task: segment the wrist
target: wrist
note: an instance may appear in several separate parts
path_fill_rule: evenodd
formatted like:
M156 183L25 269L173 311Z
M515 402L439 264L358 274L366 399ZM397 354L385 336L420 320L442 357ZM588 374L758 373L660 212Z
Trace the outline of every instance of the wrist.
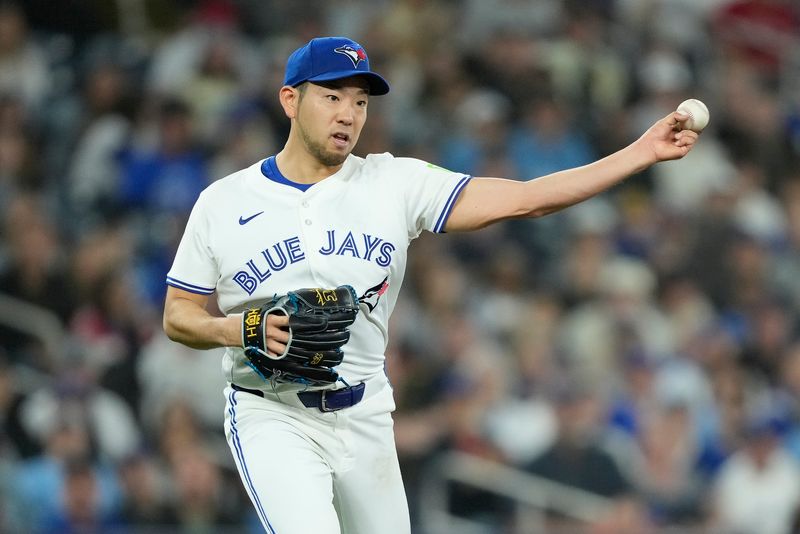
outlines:
M641 172L658 162L655 152L647 141L642 137L624 149L627 151L626 157L632 166L633 170L632 175Z
M223 331L223 338L225 346L243 348L243 314L238 313L226 316Z

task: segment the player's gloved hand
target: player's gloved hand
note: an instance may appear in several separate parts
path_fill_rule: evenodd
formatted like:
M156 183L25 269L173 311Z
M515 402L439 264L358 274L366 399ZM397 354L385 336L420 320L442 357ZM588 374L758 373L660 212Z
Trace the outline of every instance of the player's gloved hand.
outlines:
M355 320L358 310L358 299L354 289L347 284L334 289L308 288L292 291L261 306L245 310L242 317L243 346L250 365L265 380L300 383L313 386L334 384L339 376L334 368L342 362L344 354L341 348L349 340L350 334L348 328ZM288 341L282 354L273 354L267 351L266 326L269 314L281 314L288 317Z

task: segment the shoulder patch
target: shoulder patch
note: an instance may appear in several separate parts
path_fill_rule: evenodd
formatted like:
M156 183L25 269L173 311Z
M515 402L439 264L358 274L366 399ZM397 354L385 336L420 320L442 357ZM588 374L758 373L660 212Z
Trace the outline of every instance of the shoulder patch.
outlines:
M448 172L453 172L445 168L431 163L427 163L427 167L431 169L434 169L443 171Z

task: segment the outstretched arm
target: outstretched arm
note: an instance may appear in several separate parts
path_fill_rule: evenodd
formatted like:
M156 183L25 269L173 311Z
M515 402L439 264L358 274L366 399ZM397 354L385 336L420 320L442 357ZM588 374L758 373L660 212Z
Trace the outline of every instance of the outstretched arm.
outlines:
M585 200L600 193L658 162L679 159L688 154L699 135L691 130L680 129L680 123L688 117L676 111L657 122L632 144L604 158L587 165L558 172L525 182L498 178L473 178L462 192L444 228L449 232L475 230L505 219L540 217L560 210Z

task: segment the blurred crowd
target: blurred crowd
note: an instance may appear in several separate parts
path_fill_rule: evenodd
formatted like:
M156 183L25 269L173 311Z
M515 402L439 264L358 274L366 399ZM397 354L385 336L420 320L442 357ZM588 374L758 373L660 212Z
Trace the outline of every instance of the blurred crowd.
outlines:
M276 101L287 55L315 35L348 35L367 47L373 68L390 80L392 93L374 100L356 153L385 152L421 158L459 172L524 180L595 160L629 143L686 98L701 98L711 110L711 123L688 158L654 167L597 198L541 220L511 221L471 234L425 235L413 244L404 288L392 321L386 366L397 400L396 437L417 534L422 533L420 492L438 457L449 451L465 452L606 497L613 506L589 526L554 511L548 521L570 532L646 533L660 531L783 534L800 531L800 23L798 3L792 0L128 0L0 0L0 531L13 533L166 532L259 532L260 526L241 486L222 434L223 382L220 351L193 351L167 340L161 329L164 280L188 214L199 192L209 183L280 150L289 126ZM452 487L451 512L485 525L485 532L531 532L513 520L510 504L477 488Z

